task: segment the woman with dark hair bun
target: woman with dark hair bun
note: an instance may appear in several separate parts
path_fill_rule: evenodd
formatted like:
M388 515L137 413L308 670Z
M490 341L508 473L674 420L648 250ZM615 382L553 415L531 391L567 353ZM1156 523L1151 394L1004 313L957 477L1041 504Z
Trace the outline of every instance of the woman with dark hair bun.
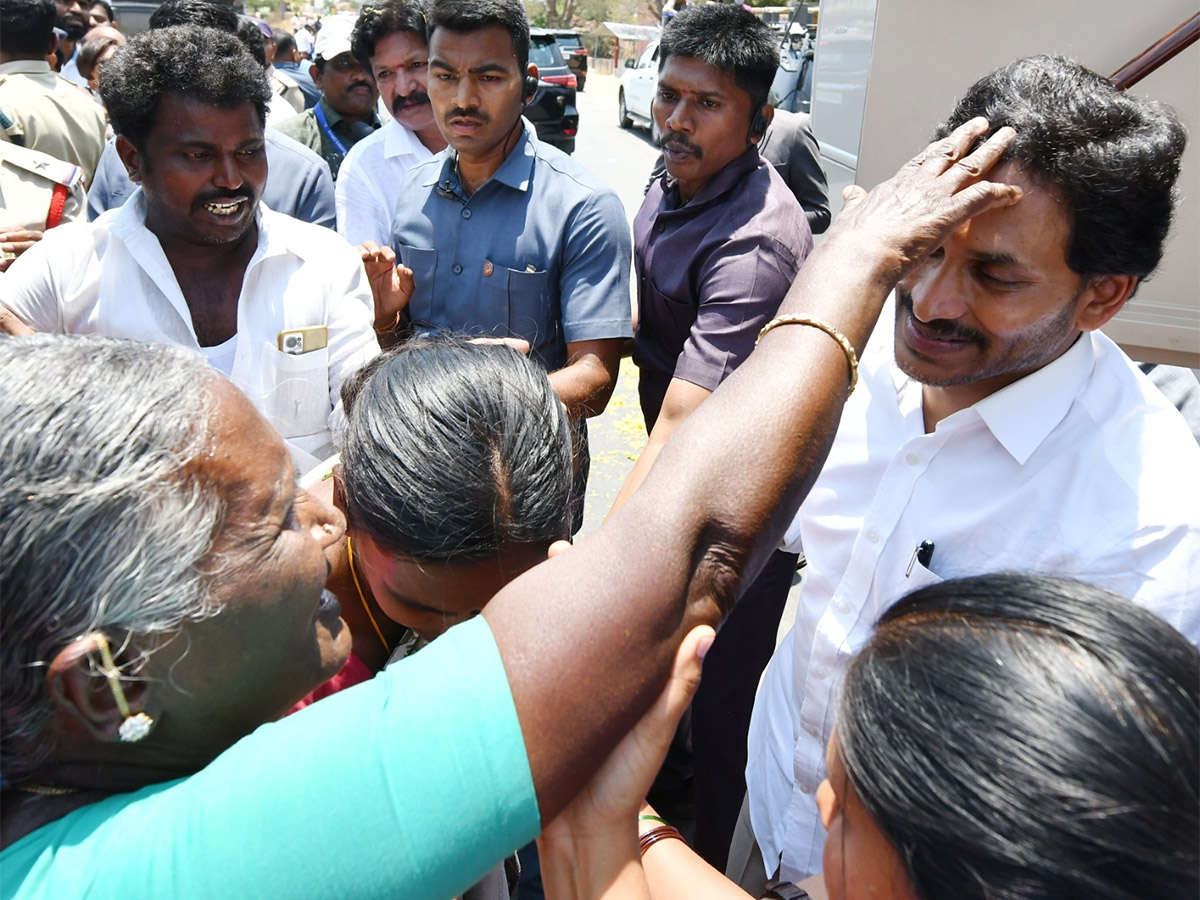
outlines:
M510 580L548 557L554 544L568 538L573 455L567 417L544 371L513 347L442 336L414 339L375 358L344 384L342 394L347 421L338 462L321 470L309 493L345 512L347 535L326 550L332 567L327 586L339 597L355 646L350 661L339 675L301 702L301 706L367 678L417 640L428 641L477 612Z
M826 831L823 885L832 900L1190 900L1200 895L1200 652L1169 624L1115 594L1073 581L1004 573L946 582L918 590L885 612L873 636L847 669L836 728L828 749L828 779L818 789L817 801ZM638 865L631 832L639 801L655 770L654 745L665 749L675 711L660 702L659 719L645 721L614 752L596 780L542 835L543 872L552 898L600 896L577 883L563 889L572 873L597 872L596 885L612 878L613 870ZM644 811L639 822L646 885L654 897L673 896L685 887L689 898L746 898ZM604 837L599 823L611 819L611 832L623 836L626 852L613 854L622 838ZM638 896L635 888L608 897Z

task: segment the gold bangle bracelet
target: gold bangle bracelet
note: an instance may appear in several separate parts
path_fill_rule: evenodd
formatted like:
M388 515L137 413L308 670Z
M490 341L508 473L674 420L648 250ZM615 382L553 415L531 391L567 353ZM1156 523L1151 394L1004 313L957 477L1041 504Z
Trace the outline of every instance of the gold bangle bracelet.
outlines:
M389 325L383 327L373 326L376 333L380 335L389 334L393 332L399 327L402 315L402 311L398 311L393 322Z
M818 318L804 315L782 315L771 320L761 329L755 343L756 347L768 332L781 325L796 324L811 326L824 332L836 341L844 352L850 371L849 387L847 391L847 397L853 393L858 381L858 357L849 340L839 331L831 325Z

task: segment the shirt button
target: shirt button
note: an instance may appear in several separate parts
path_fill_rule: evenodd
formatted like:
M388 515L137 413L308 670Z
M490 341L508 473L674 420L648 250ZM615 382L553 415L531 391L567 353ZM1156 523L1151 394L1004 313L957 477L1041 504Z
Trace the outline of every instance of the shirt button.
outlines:
M813 725L809 725L806 729L807 732L811 737L819 739L820 737L820 731L817 727Z
M826 669L819 667L812 670L812 675L815 680L821 681L825 679L827 675Z
M912 453L908 453L905 458L906 462L910 465L915 465L919 463L920 459L917 454Z
M472 214L471 210L468 208L463 208L461 211L461 217L465 219L470 219Z
M868 541L872 543L879 543L879 534L874 530L869 530L866 534Z
M665 224L661 222L657 222L655 225L655 231L662 234L665 230Z
M456 263L452 267L452 272L456 275L461 274L462 270L462 266Z
M835 603L835 607L838 612L842 614L847 614L851 609L849 602L843 598L839 598Z
M802 793L807 795L812 793L812 789L810 784L806 782L799 784L799 787Z

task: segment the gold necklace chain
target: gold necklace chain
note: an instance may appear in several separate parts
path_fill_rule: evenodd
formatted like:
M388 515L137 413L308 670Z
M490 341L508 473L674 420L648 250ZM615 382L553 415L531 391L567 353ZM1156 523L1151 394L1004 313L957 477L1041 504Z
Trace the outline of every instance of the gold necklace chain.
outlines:
M363 591L357 574L352 547L352 539L348 533L346 539L347 554L351 577L365 612L387 655L391 655L392 649L384 637L380 628L371 610L367 599Z

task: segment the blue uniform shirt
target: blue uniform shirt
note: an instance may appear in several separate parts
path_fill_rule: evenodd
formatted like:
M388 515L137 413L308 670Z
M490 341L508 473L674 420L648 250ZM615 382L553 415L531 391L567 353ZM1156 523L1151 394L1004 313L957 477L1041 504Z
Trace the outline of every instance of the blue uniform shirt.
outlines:
M444 329L483 335L522 337L531 343L531 357L551 372L567 364L566 343L632 336L629 285L631 238L623 207L614 191L565 154L538 141L533 127L522 119L524 134L493 176L467 199L455 173L456 154L450 148L413 167L400 187L390 242L400 261L414 271L415 290L407 309L416 329Z

